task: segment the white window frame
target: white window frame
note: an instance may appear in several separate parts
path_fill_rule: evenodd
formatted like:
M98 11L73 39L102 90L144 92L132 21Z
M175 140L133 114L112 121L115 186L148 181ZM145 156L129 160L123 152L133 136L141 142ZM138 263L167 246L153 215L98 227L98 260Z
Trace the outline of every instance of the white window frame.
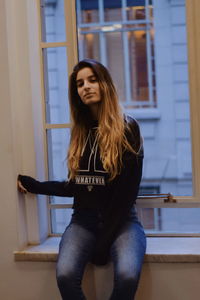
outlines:
M43 49L48 49L58 47L65 47L66 51L67 63L67 72L69 75L72 71L74 66L78 60L78 56L76 36L76 19L75 6L73 1L64 1L64 12L65 16L65 23L66 41L60 42L43 42L42 39L41 30L42 26L41 21L42 18L40 14L41 14L40 6L41 6L40 0L36 0L37 4L38 14L39 29L40 53L41 77L42 83L42 96L43 118L43 128L45 139L44 144L45 142L45 150L46 172L46 178L48 178L48 155L47 134L47 130L52 129L65 128L69 128L71 127L70 123L54 124L46 123L46 119L45 94L44 72L43 55ZM71 208L71 204L52 204L48 196L48 219L49 235L54 236L58 236L51 233L51 215L50 211L53 209Z
M39 13L37 4L39 0L32 1L21 2L6 2L7 16L8 20L13 20L8 25L9 41L11 50L9 54L11 75L14 71L11 81L11 94L18 102L24 99L25 110L31 110L33 117L32 127L27 125L27 120L21 111L16 110L16 117L21 125L18 134L23 142L18 147L18 151L21 151L20 172L42 179L47 179L47 156L44 136L45 124L43 123L44 107L41 103L41 99L44 99L42 84L42 69L39 39L40 36L38 22L38 17ZM146 199L141 199L137 202L139 207L169 207L173 208L180 207L200 207L200 123L200 119L196 112L200 112L200 88L200 21L199 17L200 11L200 2L197 0L192 1L186 0L188 40L188 51L190 94L190 101L192 144L193 180L193 185L194 197L176 197L176 202L164 202L163 198L157 198L150 201ZM35 244L39 243L49 235L48 227L47 208L47 202L29 194L25 198L25 205L18 205L19 235L19 245L26 243ZM72 44L68 41L71 70L77 59L77 47L75 17L75 1L66 0L65 11L69 13L69 18L66 25L68 36L71 37ZM26 99L17 95L16 91L25 88L24 83L20 81L20 65L15 69L16 61L22 56L20 51L23 50L29 61L22 62L26 65L27 71L27 75L30 82L30 99ZM23 25L16 25L22 15L27 18L28 28L24 28ZM34 144L34 148L30 149L31 146L26 143L31 140ZM19 41L14 37L24 37ZM28 130L29 137L26 137L28 128ZM14 8L18 5L18 9ZM27 105L25 100L29 103Z

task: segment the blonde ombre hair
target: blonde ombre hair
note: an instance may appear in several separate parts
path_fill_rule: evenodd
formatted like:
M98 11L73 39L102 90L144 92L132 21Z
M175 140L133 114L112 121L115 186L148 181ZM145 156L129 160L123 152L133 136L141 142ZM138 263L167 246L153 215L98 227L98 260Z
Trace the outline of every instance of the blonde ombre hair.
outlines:
M82 102L78 94L76 80L78 72L82 69L87 67L91 68L96 77L99 84L101 97L101 102L99 103L99 107L97 137L100 153L100 157L104 168L110 175L110 180L114 179L120 172L122 167L122 155L124 150L128 150L135 153L134 149L129 144L125 135L125 127L127 127L119 102L116 90L111 77L107 69L100 63L94 60L88 59L84 59L75 66L69 80L69 99L72 119L71 138L68 153L68 167L71 180L74 178L79 168L79 164L82 150L85 144L92 118L92 117L89 107Z

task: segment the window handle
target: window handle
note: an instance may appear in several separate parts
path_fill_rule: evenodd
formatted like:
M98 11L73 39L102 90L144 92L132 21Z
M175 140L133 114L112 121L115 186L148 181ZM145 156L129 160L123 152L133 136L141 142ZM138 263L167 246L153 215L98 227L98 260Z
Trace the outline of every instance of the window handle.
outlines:
M138 199L164 199L162 200L166 203L176 203L177 201L171 193L163 194L165 193L159 193L155 194L146 194L138 196Z

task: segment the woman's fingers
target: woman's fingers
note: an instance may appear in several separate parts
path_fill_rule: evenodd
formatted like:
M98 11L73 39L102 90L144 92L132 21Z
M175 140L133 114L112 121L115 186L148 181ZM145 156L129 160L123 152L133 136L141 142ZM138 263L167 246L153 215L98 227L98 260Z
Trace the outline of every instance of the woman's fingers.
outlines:
M22 193L27 193L27 191L23 186L19 180L17 180L17 184L18 190Z

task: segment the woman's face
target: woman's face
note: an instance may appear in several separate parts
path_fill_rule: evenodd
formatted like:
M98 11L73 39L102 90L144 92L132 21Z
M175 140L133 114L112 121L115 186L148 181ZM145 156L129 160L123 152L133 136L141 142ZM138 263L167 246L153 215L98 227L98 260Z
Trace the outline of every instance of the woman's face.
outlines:
M88 67L86 67L82 69L77 73L76 83L77 85L77 90L80 97L82 101L85 105L92 106L100 103L101 101L100 89L98 81L92 69Z

